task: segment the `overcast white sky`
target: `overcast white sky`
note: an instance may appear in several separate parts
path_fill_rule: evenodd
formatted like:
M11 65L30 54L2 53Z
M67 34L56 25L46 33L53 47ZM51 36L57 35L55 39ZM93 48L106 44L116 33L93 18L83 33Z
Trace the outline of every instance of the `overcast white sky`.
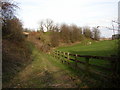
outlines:
M75 24L82 27L83 26L91 26L89 27L103 26L112 27L111 22L113 20L117 20L118 14L118 1L120 0L15 0L20 8L20 10L18 10L18 15L21 20L22 20L24 27L33 29L37 29L40 21L47 18L52 19L55 23L59 23L59 24L63 23L70 24ZM113 33L113 32L109 30L104 28L100 28L101 30L101 36L110 37Z

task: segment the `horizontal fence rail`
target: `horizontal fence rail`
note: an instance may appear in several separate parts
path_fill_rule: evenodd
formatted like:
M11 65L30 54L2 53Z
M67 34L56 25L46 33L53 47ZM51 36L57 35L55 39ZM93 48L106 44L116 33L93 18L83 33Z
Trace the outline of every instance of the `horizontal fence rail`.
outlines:
M78 65L78 63L85 65L86 68L85 68L88 73L89 71L89 67L93 66L94 67L102 69L111 71L113 73L117 73L118 72L118 68L117 68L119 64L118 63L118 57L112 55L109 57L103 56L99 56L85 55L71 54L73 53L58 51L54 51L53 54L53 56L59 59L62 59L62 62L67 62L69 65L69 61L71 61L75 62L75 67L79 66ZM104 67L100 65L90 64L90 59L106 60L110 63L110 67L108 68L109 67ZM85 58L84 62L78 59L80 59L81 58Z
M113 55L112 57L105 57L105 56L77 55L77 57L92 58L92 59L102 59L102 60L118 60L118 57L114 57ZM60 53L65 53L65 55L68 55L68 53L67 52L62 52L62 51L55 51L55 52L60 52L60 53L58 53L59 55ZM71 53L69 53L70 56L76 56L76 54L71 54ZM57 53L56 53L57 54Z

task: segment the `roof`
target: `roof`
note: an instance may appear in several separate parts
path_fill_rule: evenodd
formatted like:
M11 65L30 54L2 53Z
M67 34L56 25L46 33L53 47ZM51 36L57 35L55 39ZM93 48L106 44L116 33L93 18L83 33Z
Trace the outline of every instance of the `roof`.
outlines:
M23 34L28 35L30 34L27 32L23 32Z

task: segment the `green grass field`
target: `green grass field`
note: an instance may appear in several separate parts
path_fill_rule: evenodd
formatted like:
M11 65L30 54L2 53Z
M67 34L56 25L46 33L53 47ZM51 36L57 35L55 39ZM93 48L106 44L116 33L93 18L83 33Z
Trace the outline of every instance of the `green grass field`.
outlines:
M97 41L88 40L86 40L78 44L70 46L61 47L57 48L57 50L71 53L75 54L84 55L100 56L104 56L117 55L117 41L115 40L99 41L95 42ZM110 63L109 61L94 59L90 59L90 64L100 65L101 66L110 67ZM84 62L85 60L85 58L77 58L80 60ZM91 42L91 44L89 45L86 44L89 42Z
M69 52L75 54L85 55L89 55L104 56L111 56L109 55L115 54L116 56L117 52L117 41L115 40L104 41L100 41L96 42L91 40L87 40L87 41L82 42L78 44L72 46L60 47L56 49L58 50L66 52ZM86 45L87 42L92 42L92 44L90 45Z
M75 45L62 47L58 47L57 50L65 52L68 52L74 54L84 55L99 56L106 56L110 57L112 55L117 55L117 40L113 40L99 41L95 42L97 41L88 40L86 40L80 43ZM89 62L89 64L100 66L106 68L112 68L111 66L111 62L107 60L94 59L90 59ZM102 75L110 76L113 73L109 70L107 70L100 68L96 68L98 67L91 66L90 69L96 73L98 73ZM79 71L81 71L81 69L85 69L86 68L85 65L81 64L78 64L79 69L80 67ZM85 62L85 58L77 58L77 60L79 60L83 62ZM92 77L95 78L97 76L100 78L100 77L102 77L97 75L93 74L94 76ZM68 61L72 64L74 64L74 62L72 61ZM92 42L91 44L87 45L88 42ZM91 79L90 77L89 79Z

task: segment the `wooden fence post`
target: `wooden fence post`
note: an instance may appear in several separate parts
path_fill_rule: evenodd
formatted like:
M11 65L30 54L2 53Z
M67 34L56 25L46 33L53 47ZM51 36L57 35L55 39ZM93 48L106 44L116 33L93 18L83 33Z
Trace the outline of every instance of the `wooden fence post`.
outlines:
M59 51L59 59L61 59L61 51Z
M62 53L64 53L63 58L65 56L65 52ZM64 58L63 60L63 64L65 62Z
M55 59L55 54L53 50L53 56Z
M67 62L69 65L69 51L67 54L67 60L68 58Z
M113 75L116 75L118 71L118 63L119 63L117 59L114 59L112 58L116 56L112 55L111 56L112 59L111 60L112 71Z
M85 58L86 62L86 74L89 75L89 58L87 57Z
M54 56L56 59L56 51L54 51Z
M55 51L55 58L57 58L57 51Z
M62 56L61 60L63 64L63 62L64 52L62 52L61 56L62 54Z
M66 54L68 55L67 59L69 60L69 52Z
M111 82L115 82L114 83L115 86L119 86L120 76L120 72L119 74L120 70L120 65L119 67L120 63L118 59L118 58L113 59L115 58L113 57L117 57L115 55L111 55L111 59L112 73L112 77Z
M59 51L57 51L58 53L57 54L59 60Z
M77 68L77 53L75 56L75 68Z
M61 50L59 53L59 58L61 62L62 56Z
M55 57L54 52L53 50L53 57Z
M115 59L116 61L116 72L119 76L120 74L120 60L119 59Z
M59 51L57 51L57 57L59 60Z

